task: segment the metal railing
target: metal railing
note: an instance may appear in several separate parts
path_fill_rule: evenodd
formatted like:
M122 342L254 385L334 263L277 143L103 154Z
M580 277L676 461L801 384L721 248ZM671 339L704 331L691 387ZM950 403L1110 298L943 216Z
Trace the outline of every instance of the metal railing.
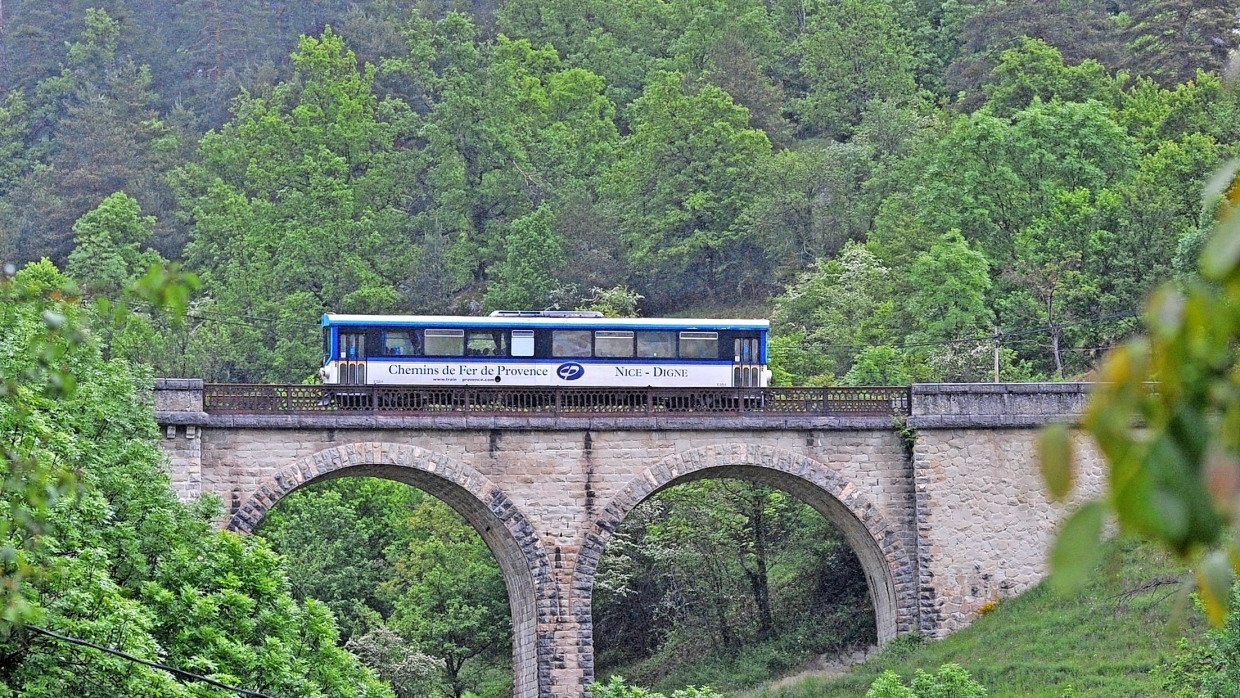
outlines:
M204 386L204 411L217 414L302 414L349 413L407 415L465 414L482 415L619 415L654 416L831 415L886 416L906 415L910 413L911 392L908 386L768 388L532 388L314 385L208 384Z

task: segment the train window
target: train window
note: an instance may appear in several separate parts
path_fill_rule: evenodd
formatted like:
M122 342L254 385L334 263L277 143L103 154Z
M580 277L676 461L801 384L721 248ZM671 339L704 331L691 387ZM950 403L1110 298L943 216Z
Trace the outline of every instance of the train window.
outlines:
M511 352L513 357L530 357L534 356L535 347L534 330L513 330L511 334Z
M470 330L465 353L468 356L490 357L507 356L506 337L507 333L501 330Z
M425 341L425 354L432 356L461 356L464 352L464 330L458 329L426 329L424 333Z
M676 337L674 332L668 331L638 331L636 335L637 356L643 358L674 358L676 354Z
M360 359L366 357L365 344L366 335L355 331L341 332L339 339L340 343L340 358L345 359Z
M552 334L552 357L590 357L592 353L592 332L588 330L554 330Z
M718 332L684 331L679 333L679 357L687 359L719 359Z
M323 327L322 332L322 347L324 359L324 365L332 359L331 352L331 328L327 327Z
M634 356L634 331L595 331L595 356L602 358L628 358Z
M403 330L384 330L382 333L382 343L384 355L395 356L409 356L417 354L416 347L410 332Z

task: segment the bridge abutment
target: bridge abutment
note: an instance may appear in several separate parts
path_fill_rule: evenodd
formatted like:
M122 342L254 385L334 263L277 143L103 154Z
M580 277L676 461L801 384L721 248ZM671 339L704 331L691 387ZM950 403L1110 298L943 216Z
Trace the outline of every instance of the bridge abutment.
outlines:
M591 602L595 572L613 531L635 506L662 489L699 478L734 477L771 485L803 499L840 528L862 563L874 603L880 642L914 630L938 636L967 625L982 604L1021 592L1045 575L1045 546L1066 509L1045 496L1031 446L1038 428L1048 421L1075 418L1085 395L1084 386L914 386L912 415L898 423L889 417L807 415L750 417L709 415L587 417L448 414L433 416L331 413L311 414L214 414L204 411L201 381L163 380L156 386L156 408L177 494L187 501L211 493L222 498L231 529L250 532L282 497L306 484L339 477L374 476L402 481L436 495L463 515L482 535L503 569L513 613L515 690L517 698L577 698L594 678ZM1085 491L1097 491L1102 485L1101 464L1087 447L1081 450Z

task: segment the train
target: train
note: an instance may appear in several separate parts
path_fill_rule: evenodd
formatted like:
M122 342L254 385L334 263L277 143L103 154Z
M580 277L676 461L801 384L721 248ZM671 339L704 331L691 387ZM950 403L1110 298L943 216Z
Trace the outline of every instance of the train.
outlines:
M767 365L769 324L768 320L649 318L609 318L595 311L497 311L483 317L453 316L323 314L321 323L324 361L319 373L324 384L450 387L463 386L661 388L766 388L772 377Z

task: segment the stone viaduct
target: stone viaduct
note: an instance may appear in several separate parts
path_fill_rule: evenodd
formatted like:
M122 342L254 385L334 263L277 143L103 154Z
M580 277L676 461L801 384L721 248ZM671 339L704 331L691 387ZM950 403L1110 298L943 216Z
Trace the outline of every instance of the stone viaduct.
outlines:
M211 492L222 497L231 529L249 533L281 498L303 485L342 477L373 476L409 483L447 502L479 531L504 571L513 617L516 698L578 698L594 678L591 603L594 575L610 536L634 507L663 488L702 478L740 478L782 489L812 505L842 531L863 565L874 606L880 643L912 630L940 636L967 625L984 603L1020 593L1045 576L1047 546L1067 506L1049 501L1037 467L1034 443L1039 427L1049 422L1071 420L1081 413L1088 386L1080 384L915 384L910 415L900 422L890 417L784 415L751 417L553 416L399 416L351 414L215 414L204 412L201 380L158 380L154 398L177 493L186 501ZM1106 469L1078 433L1078 493L1089 496L1102 490Z

